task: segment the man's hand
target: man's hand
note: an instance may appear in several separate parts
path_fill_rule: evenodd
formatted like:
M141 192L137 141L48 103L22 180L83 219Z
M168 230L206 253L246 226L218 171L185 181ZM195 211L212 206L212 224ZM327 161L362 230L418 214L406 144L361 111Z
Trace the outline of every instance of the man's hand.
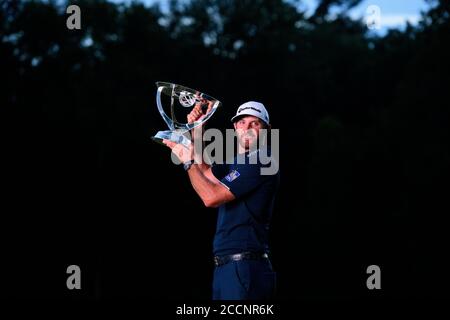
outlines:
M189 148L188 148L181 144L178 144L174 142L169 140L163 139L163 143L171 149L173 154L179 159L181 163L185 163L189 161L194 159L194 152L193 154L194 147L192 143L190 144Z
M192 123L199 120L203 119L209 113L213 106L213 102L202 99L202 101L196 104L190 113L188 114L187 119L188 123Z
M201 98L201 101L195 105L191 112L188 114L187 119L188 123L192 123L196 121L198 121L204 118L211 110L213 106L213 102L212 101L208 101L205 99ZM203 124L194 128L192 134L192 140L198 141L202 141L203 128Z

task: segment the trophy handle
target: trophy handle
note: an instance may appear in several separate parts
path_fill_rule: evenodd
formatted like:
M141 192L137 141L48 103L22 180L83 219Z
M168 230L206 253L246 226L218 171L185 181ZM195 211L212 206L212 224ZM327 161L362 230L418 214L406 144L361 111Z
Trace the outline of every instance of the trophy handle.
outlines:
M175 128L174 123L171 118L166 115L163 109L161 102L161 95L162 91L164 88L163 86L159 86L157 90L157 94L156 99L158 111L159 111L163 119L171 130L175 130Z

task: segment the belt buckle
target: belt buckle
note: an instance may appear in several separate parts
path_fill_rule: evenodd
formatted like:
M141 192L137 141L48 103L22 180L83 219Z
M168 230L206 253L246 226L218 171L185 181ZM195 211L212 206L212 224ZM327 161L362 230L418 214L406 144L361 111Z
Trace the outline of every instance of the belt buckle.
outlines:
M236 254L235 261L244 260L248 258L248 253L244 252L242 253L240 253Z

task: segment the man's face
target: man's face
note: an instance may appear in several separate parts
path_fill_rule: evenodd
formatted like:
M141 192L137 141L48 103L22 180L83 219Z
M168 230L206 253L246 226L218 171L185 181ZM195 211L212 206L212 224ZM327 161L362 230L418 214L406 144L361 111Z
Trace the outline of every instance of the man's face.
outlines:
M244 116L234 123L234 125L240 146L246 150L249 150L252 145L256 144L259 134L260 130L264 128L264 123L259 118L252 116Z

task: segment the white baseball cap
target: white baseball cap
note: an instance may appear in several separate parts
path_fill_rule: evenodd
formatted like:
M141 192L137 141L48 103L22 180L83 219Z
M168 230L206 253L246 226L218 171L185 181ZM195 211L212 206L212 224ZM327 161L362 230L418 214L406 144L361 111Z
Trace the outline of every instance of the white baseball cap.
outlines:
M264 105L261 103L253 101L249 101L239 106L237 110L236 115L232 117L231 121L234 122L235 119L242 116L247 115L255 116L263 121L268 125L269 125L269 115Z

